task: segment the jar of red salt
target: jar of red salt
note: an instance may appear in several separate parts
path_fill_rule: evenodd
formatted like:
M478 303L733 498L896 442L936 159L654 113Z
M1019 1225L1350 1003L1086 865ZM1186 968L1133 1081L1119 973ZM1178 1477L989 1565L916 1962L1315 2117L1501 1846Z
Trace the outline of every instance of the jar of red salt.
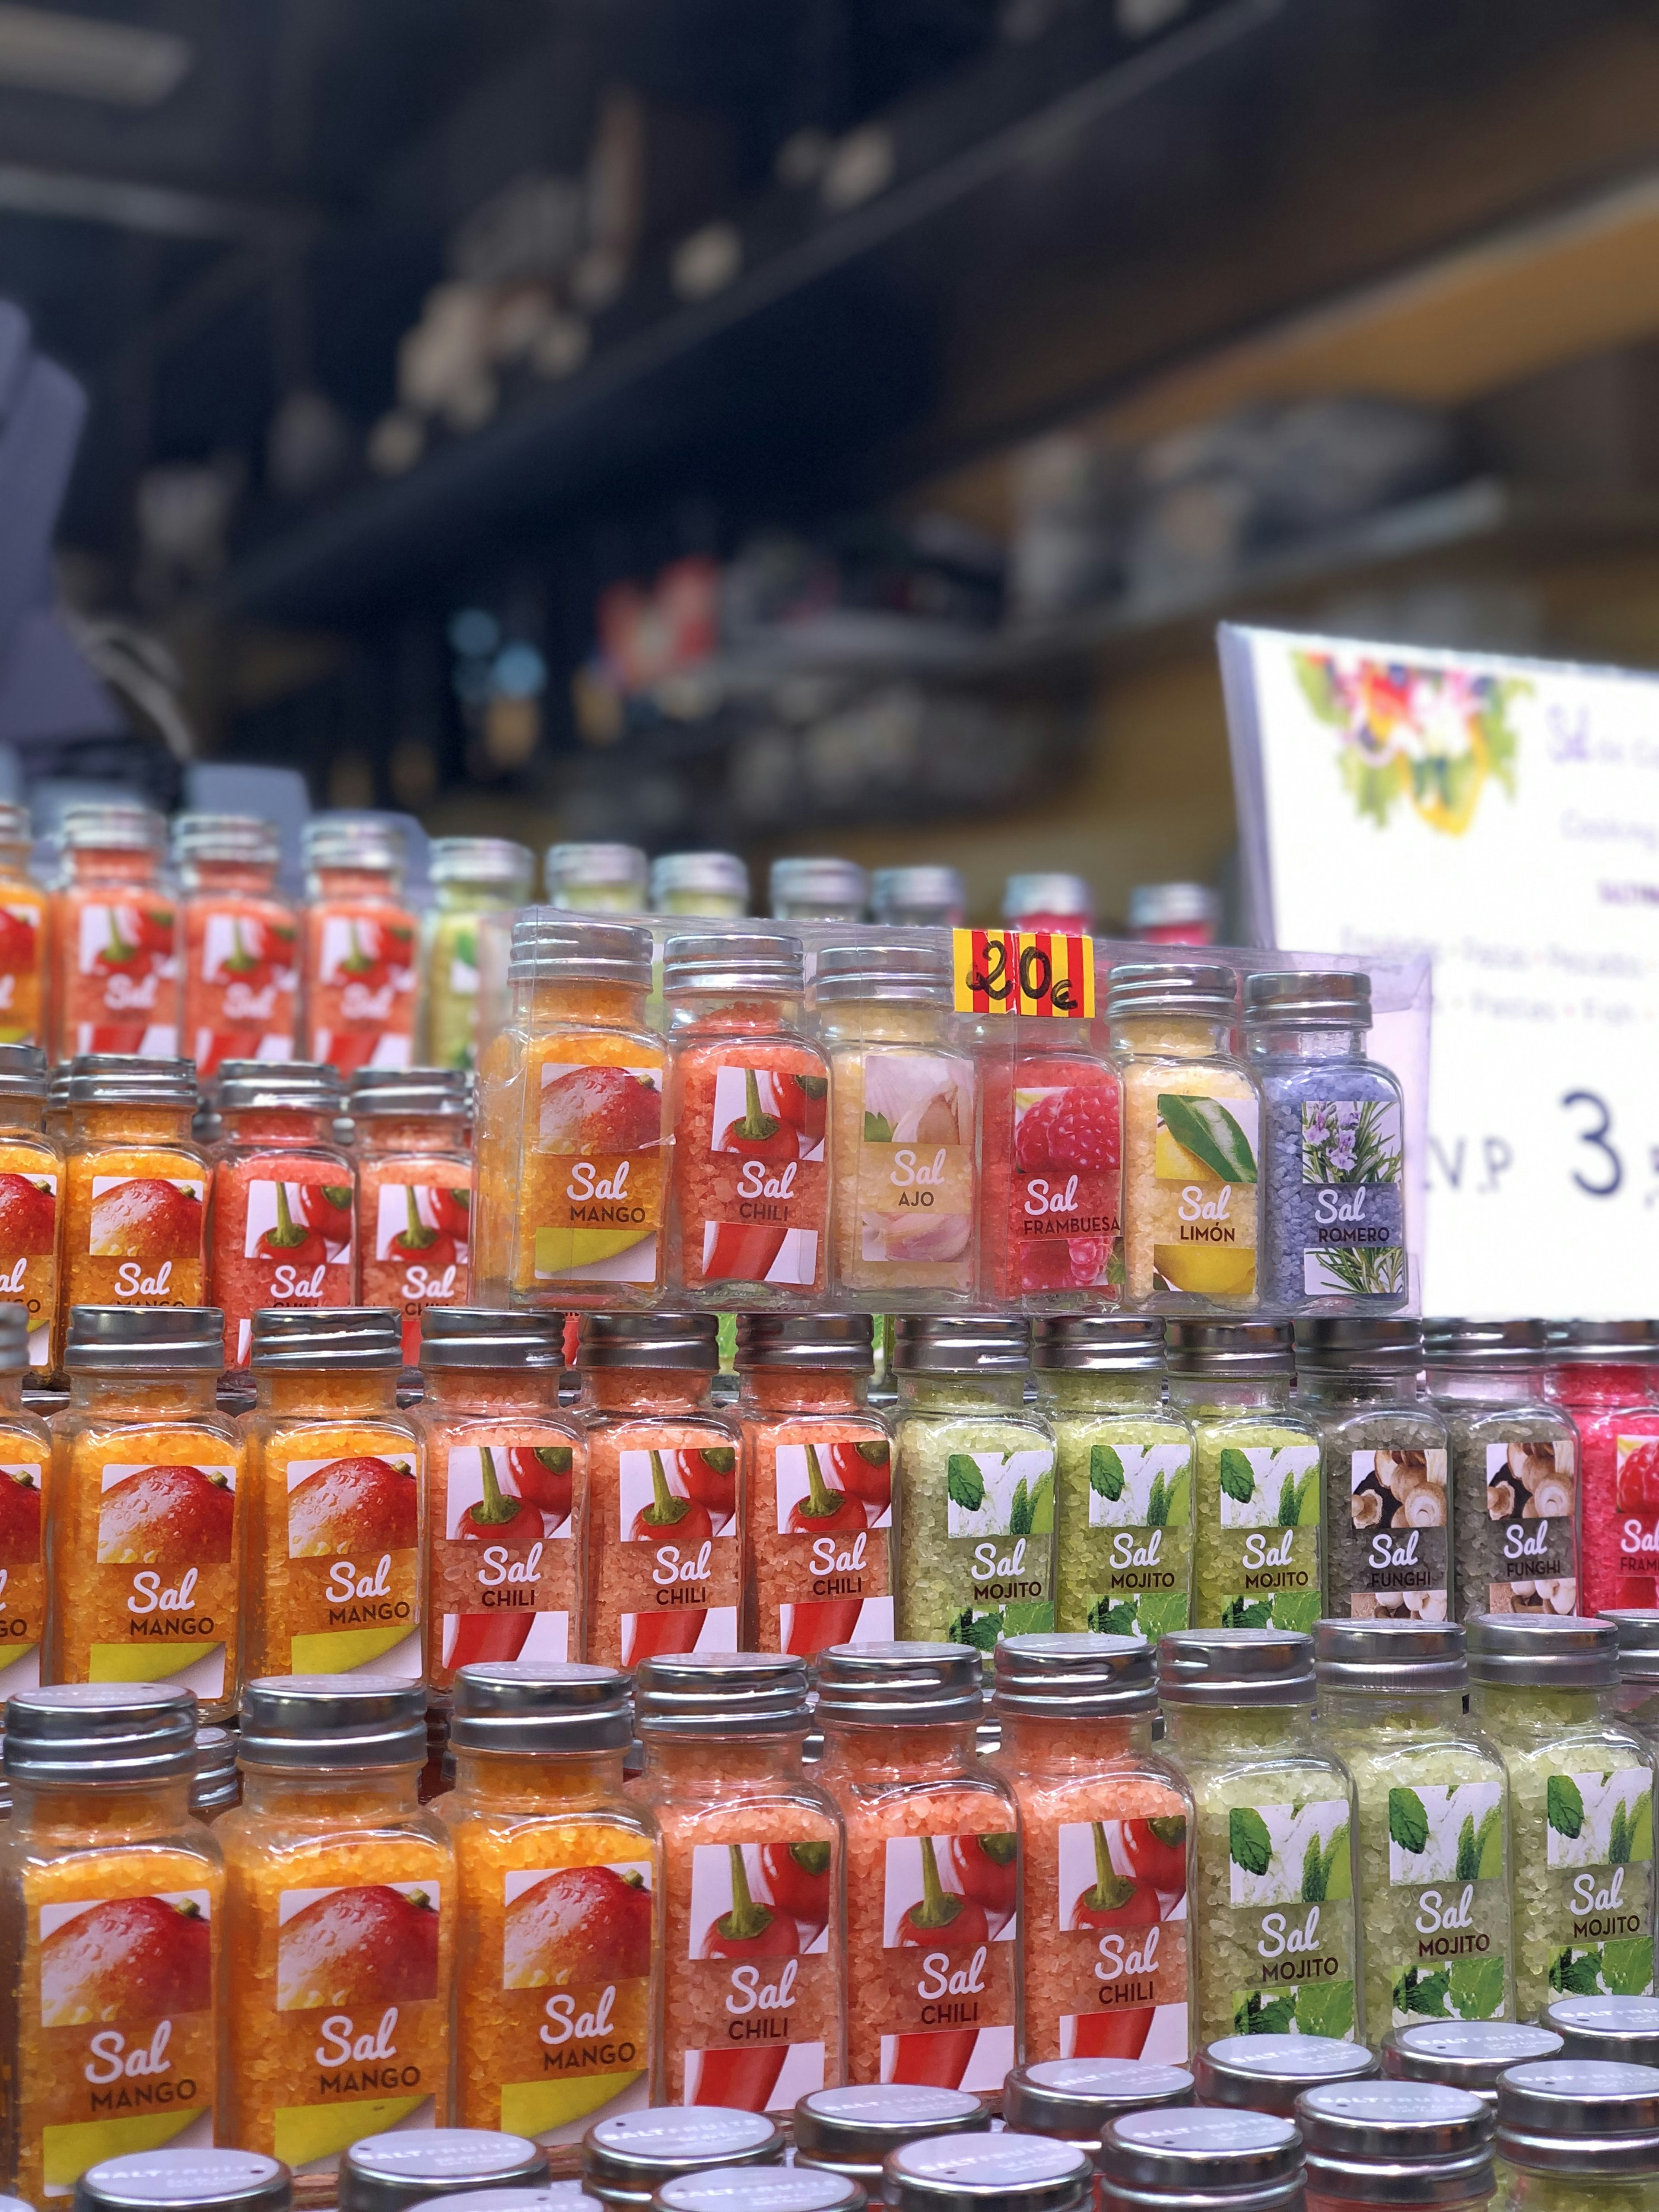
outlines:
M853 2082L902 2081L995 2093L1015 2059L1015 1960L1018 1896L1018 1811L1005 1782L981 1763L975 1746L983 1671L982 1655L966 1644L901 1643L834 1648L819 1656L817 1716L826 1747L816 1776L839 1806L847 1830L848 2073Z
M710 1409L710 1393L719 1362L716 1318L711 1314L629 1312L584 1316L578 1346L589 1458L589 1505L585 1558L586 1625L582 1657L592 1663L630 1668L658 1655L732 1650L738 1643L741 1523L738 1428Z
M1581 1453L1581 1609L1586 1615L1615 1608L1645 1608L1659 1603L1659 1322L1565 1322L1547 1324L1545 1395L1567 1410L1578 1431Z
M1176 1771L1152 1751L1152 1729L1158 1703L1155 1650L1139 1638L1073 1632L1015 1637L997 1646L994 1708L1003 1731L997 1765L1019 1807L1019 1923L1017 1984L1021 2060L1081 2057L1153 2060L1182 2066L1191 2052L1187 1968L1188 1841L1194 1818L1191 1795Z
M247 1366L253 1315L262 1309L346 1307L355 1303L354 1170L349 1157L332 1140L332 1123L341 1109L343 1087L334 1069L324 1064L237 1060L223 1063L217 1091L222 1135L213 1154L210 1233L210 1300L225 1311L225 1367Z
M799 2097L844 2079L843 1826L834 1803L801 1765L809 1719L807 1675L800 1660L754 1654L717 1653L655 1656L638 1674L636 1726L646 1749L645 1770L630 1790L652 1808L663 1849L664 2039L669 2101L764 2112L792 2111Z
M833 1644L890 1640L892 1626L890 1442L885 1424L863 1403L873 1358L872 1321L863 1315L784 1316L744 1313L738 1317L737 1365L744 1384L740 1407L744 1454L746 1544L744 1565L743 1641L744 1647L795 1654L811 1660Z
M82 804L66 808L62 823L65 877L52 896L52 1026L57 1060L92 1053L171 1058L177 1054L181 1008L173 898L161 879L167 832L162 817L146 806L129 804Z
M173 854L184 890L184 1046L204 1082L228 1060L289 1060L295 1054L298 1022L298 919L295 910L275 890L282 843L275 825L253 816L200 813L182 815L173 823Z
M405 850L402 833L392 823L374 815L340 813L319 816L307 824L303 836L307 898L304 915L303 967L307 1057L332 1063L345 1076L366 1067L404 1067L410 1062L416 1009L416 918L402 900Z
M674 1134L669 1236L668 1279L692 1301L730 1307L736 1295L750 1305L798 1308L823 1291L827 1261L829 1063L798 1028L804 975L800 940L775 931L749 928L671 938L664 953L664 990L672 1047L671 1115Z
M422 1312L431 1306L466 1304L469 1297L472 1165L469 1143L472 1079L461 1070L430 1068L362 1070L352 1080L349 1106L357 1137L362 1302L397 1310L402 1314L404 1364L411 1368L419 1363Z
M1117 1072L1093 1046L1091 1024L1078 1020L999 1016L986 1018L980 1085L980 1288L986 1299L1035 1308L1118 1302L1122 1294L1121 1091Z

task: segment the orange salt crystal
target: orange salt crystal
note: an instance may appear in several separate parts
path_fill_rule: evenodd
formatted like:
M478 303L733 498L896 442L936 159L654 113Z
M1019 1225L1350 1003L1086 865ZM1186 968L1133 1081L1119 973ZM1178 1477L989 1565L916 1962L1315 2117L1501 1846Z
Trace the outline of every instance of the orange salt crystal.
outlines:
M45 1054L36 1045L0 1043L0 1297L27 1310L29 1365L44 1369L50 1361L58 1302L64 1160L61 1142L42 1131L48 1080Z
M190 1133L198 1097L193 1068L188 1060L89 1054L76 1061L71 1075L62 1247L62 1301L64 1310L77 1305L200 1306L205 1303L207 1279L205 1230L208 1163Z
M59 830L65 852L66 878L51 896L50 931L52 947L51 1025L53 1059L64 1060L88 1054L168 1058L179 1053L181 1000L176 902L161 883L161 866L167 837L163 817L142 805L93 803L67 807Z
M458 1070L367 1070L353 1079L349 1108L357 1136L362 1303L396 1309L402 1316L404 1364L412 1368L419 1363L422 1313L431 1307L468 1304L472 1167L468 1139L471 1078Z
M38 1685L47 1607L47 1583L43 1523L44 1502L50 1487L51 1439L45 1424L24 1410L21 1392L29 1346L25 1309L16 1304L0 1304L0 1699Z
M1022 2063L1062 2058L1143 2059L1181 2066L1192 2051L1187 1959L1188 1841L1194 1820L1191 1795L1176 1769L1152 1752L1158 1686L1152 1647L1138 1638L1079 1633L1018 1636L997 1646L994 1707L1002 1728L1001 1753L993 1763L1013 1793L1019 1812L1019 2045Z
M54 1468L48 1494L46 1547L52 1570L45 1668L49 1680L67 1682L168 1681L194 1692L208 1719L222 1719L235 1710L240 1589L238 1524L245 1453L234 1424L216 1410L216 1388L222 1361L223 1316L217 1309L85 1307L72 1310L65 1358L70 1392L69 1408L53 1418Z
M44 1048L48 1036L49 900L47 893L31 874L32 825L28 809L13 802L0 803L0 1042Z
M300 2177L332 2173L350 2142L390 2128L446 2126L448 2118L449 2029L456 1911L454 1856L445 1828L416 1804L416 1783L426 1747L425 1694L418 1685L319 1676L250 1681L244 1691L239 1751L244 1801L214 1826L226 1862L219 2140L284 2160Z
M632 1731L629 1679L615 1669L527 1662L471 1664L455 1679L453 1733L458 1783L436 1808L454 1841L459 1907L454 2054L456 2124L518 2134L550 2145L576 2142L593 2119L657 2101L661 2095L656 1913L660 1893L660 1851L653 1821L624 1794L623 1765Z
M646 1747L646 1767L631 1790L652 1809L662 1838L665 2094L666 2102L766 2112L792 2111L799 2097L846 2079L842 1826L833 1803L803 1771L802 1750L809 1721L806 1673L800 1661L751 1653L654 1657L639 1674L637 1728Z
M188 1810L196 1723L196 1702L187 1692L158 1686L101 1684L38 1688L14 1696L7 1705L4 1766L12 1796L11 1819L0 1832L0 1916L7 1928L9 1995L0 2051L7 2091L0 2148L9 2188L34 2204L66 2199L84 2171L102 2160L161 2147L206 2148L214 2139L219 1944L224 1876L218 1844Z

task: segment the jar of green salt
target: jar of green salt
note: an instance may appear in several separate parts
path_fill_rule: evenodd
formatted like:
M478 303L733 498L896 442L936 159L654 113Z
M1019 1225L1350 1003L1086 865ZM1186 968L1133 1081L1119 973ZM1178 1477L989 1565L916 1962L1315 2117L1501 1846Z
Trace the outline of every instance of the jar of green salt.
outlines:
M1613 1624L1619 1640L1619 1710L1621 1721L1638 1733L1659 1755L1659 1609L1625 1609L1603 1612L1599 1617Z
M1502 1759L1464 1721L1462 1703L1468 1679L1463 1630L1455 1624L1334 1619L1322 1621L1316 1632L1319 1730L1353 1777L1358 1807L1359 1893L1366 1902L1359 1929L1366 2022L1373 2040L1412 2021L1508 2020L1515 2013L1507 1838L1507 1784Z
M1516 2011L1522 2019L1537 2019L1556 1995L1647 1995L1653 1988L1653 1753L1616 1717L1617 1642L1611 1623L1581 1619L1487 1614L1468 1624L1471 1719L1502 1755L1510 1785L1511 1886Z
M1181 1416L1164 1407L1164 1325L1160 1318L1088 1315L1047 1317L1036 1322L1033 1356L1038 1403L1053 1425L1056 1445L1057 1612L1060 1629L1141 1636L1150 1642L1190 1622L1193 1431Z
M1167 1353L1171 1403L1194 1429L1193 1626L1310 1632L1322 1611L1319 1431L1306 1414L1291 1407L1295 1370L1292 1333L1289 1323L1188 1322L1170 1324Z
M1453 1534L1449 1508L1447 1425L1438 1408L1420 1392L1421 1323L1407 1317L1302 1320L1296 1324L1296 1405L1318 1425L1322 1443L1326 1613L1339 1617L1443 1620L1450 1617L1450 1565Z
M1354 1790L1346 1767L1314 1735L1314 1644L1310 1636L1255 1631L1191 1630L1164 1637L1159 1649L1160 1687L1169 1726L1164 1748L1185 1773L1196 1798L1195 1854L1189 1896L1191 1984L1197 2044L1237 2034L1304 2034L1363 2040L1354 1899Z
M1659 2201L1659 2069L1564 2057L1513 2067L1498 2081L1496 2148L1499 2185L1495 2212L1653 2212Z
M1024 1404L1030 1357L1030 1324L1021 1316L902 1316L897 1317L893 1354L897 1392L892 1508L897 1568L895 1612L899 1640L969 1643L988 1656L1003 1636L1052 1631L1054 1626L1055 1449L1048 1421Z

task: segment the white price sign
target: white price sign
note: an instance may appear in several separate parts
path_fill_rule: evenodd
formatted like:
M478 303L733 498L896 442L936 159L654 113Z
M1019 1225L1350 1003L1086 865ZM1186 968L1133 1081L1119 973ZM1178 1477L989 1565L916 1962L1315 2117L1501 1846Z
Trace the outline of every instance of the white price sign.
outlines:
M1609 1317L1659 1315L1659 676L1227 627L1220 637L1249 894L1261 943L1364 955L1430 954L1434 979L1423 1309L1432 1314Z

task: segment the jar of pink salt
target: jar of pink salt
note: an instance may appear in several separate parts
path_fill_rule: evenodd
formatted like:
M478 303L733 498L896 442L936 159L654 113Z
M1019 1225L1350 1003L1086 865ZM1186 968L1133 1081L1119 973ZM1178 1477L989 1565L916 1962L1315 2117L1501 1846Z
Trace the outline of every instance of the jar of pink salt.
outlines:
M997 1765L1018 1806L1020 1843L1017 2004L1021 2059L1145 2058L1181 2065L1191 2052L1188 1982L1188 1858L1194 1803L1183 1779L1151 1748L1158 1689L1155 1650L1139 1638L1082 1633L1017 1636L997 1647L994 1708L1003 1730Z
M1659 1602L1659 1322L1566 1322L1547 1325L1545 1395L1571 1413L1581 1439L1581 1611L1590 1615L1612 1608L1649 1608Z

